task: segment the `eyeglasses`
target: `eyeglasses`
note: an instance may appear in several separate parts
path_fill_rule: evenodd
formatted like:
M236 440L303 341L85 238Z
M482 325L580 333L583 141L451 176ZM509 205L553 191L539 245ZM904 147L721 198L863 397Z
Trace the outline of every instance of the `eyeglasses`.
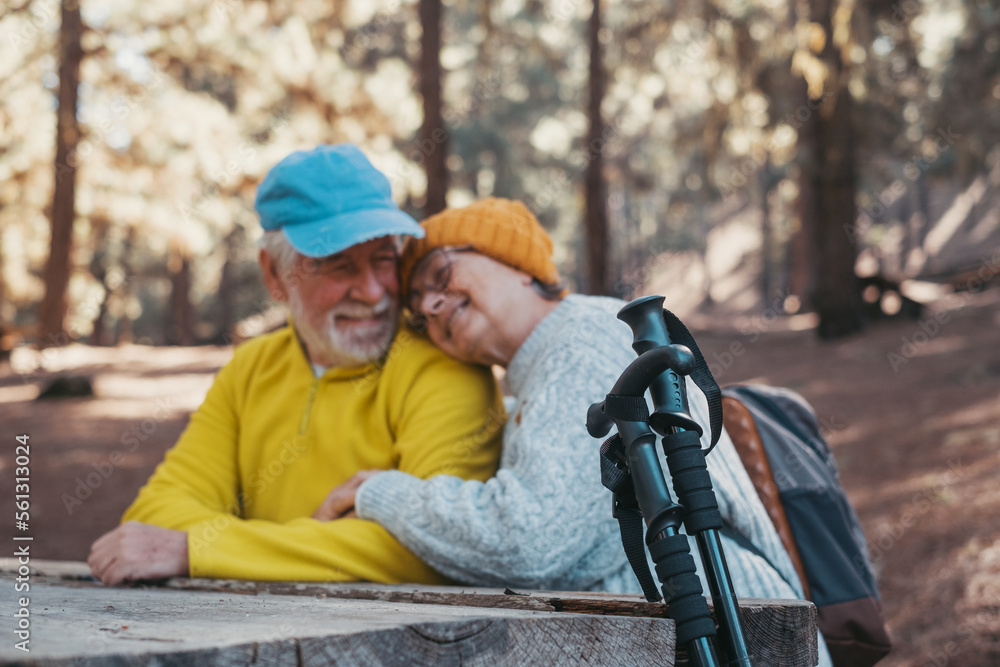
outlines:
M425 328L427 324L427 316L421 310L421 306L424 296L430 293L446 296L451 282L453 269L453 254L475 251L472 247L444 247L435 249L420 262L411 282L406 303L407 308L410 314L409 320L411 325L418 329ZM416 280L418 275L425 279L422 281Z

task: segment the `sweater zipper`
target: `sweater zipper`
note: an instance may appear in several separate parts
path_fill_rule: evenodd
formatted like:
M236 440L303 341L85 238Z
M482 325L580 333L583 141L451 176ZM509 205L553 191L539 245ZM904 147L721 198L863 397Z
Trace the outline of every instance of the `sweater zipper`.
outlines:
M321 378L314 378L311 385L308 397L305 411L300 422L299 433L300 436L306 432L309 422L312 406L318 389L319 383Z

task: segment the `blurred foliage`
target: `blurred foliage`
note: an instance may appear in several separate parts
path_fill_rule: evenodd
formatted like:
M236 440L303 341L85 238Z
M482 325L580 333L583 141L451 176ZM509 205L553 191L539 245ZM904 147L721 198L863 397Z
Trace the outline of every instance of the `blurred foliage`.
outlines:
M1000 9L986 0L840 2L832 37L808 22L807 0L605 1L604 43L609 80L604 112L608 126L601 146L583 146L587 76L586 23L591 4L582 0L452 0L446 4L443 37L445 120L450 133L451 206L489 195L524 199L554 235L558 262L571 281L580 277L582 178L589 156L601 150L606 162L614 272L623 276L666 249L702 251L727 202L768 210L777 264L796 229L797 129L818 111L804 91L825 75L814 55L824 39L836 40L849 73L860 145L858 206L863 210L922 156L921 179L958 179L958 188L982 170L1000 136ZM127 0L82 0L85 33L79 117L85 134L76 154L79 176L68 329L73 337L105 344L127 339L160 344L170 341L170 294L181 270L189 275L194 340L222 342L231 325L270 306L256 274L254 186L271 166L289 152L322 143L356 142L390 178L397 202L418 215L426 184L421 163L436 147L419 144L421 109L414 79L420 32L414 0L257 0L179 0L168 4ZM29 334L43 290L41 275L48 249L54 146L58 13L57 0L13 0L0 19L0 327ZM944 154L933 147L939 130L949 128L962 138ZM871 234L884 234L890 220L878 220Z

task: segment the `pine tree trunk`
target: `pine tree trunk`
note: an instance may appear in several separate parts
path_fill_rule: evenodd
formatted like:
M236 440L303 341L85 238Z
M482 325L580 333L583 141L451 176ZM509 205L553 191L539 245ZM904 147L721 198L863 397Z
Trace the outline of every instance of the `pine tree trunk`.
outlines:
M586 293L601 295L610 294L609 283L607 272L608 254L607 190L603 175L603 152L605 145L602 135L604 129L601 110L606 84L600 39L601 21L600 0L593 0L593 8L589 23L589 41L590 55L588 112L589 126L585 154L588 160L585 174L587 278Z
M236 305L238 297L238 250L242 235L240 226L234 226L233 230L225 238L226 258L221 271L218 292L216 328L216 338L222 342L226 342L226 336L237 321L236 312Z
M817 147L816 112L812 111L812 116L803 121L796 119L798 136L796 147L796 157L798 194L794 210L799 225L790 241L790 249L788 257L789 289L800 301L799 311L813 311L812 296L815 291L815 268L817 260L814 255L812 239L815 235L817 199L816 186L818 178ZM798 81L796 99L800 102L797 109L811 109L805 81Z
M190 300L191 278L191 270L190 259L186 251L178 245L171 250L171 256L168 262L168 268L170 273L171 289L169 304L169 322L166 328L167 334L167 344L189 346L194 344L194 311Z
M13 342L9 339L5 339L6 335L6 330L3 315L6 296L6 285L3 276L3 253L0 251L0 362L8 360L10 356L10 348ZM0 205L0 209L3 209L2 205Z
M762 303L762 307L765 311L770 307L772 299L771 291L774 282L772 272L771 259L773 252L773 236L771 232L769 197L770 192L773 186L773 176L770 169L769 156L757 175L760 197L761 221L761 269L760 284Z
M107 346L107 331L104 323L108 310L109 303L113 297L113 293L109 290L106 292L93 323L93 328L90 337L90 344L94 346Z
M854 270L856 255L854 232L856 212L854 204L855 184L855 142L852 120L854 113L853 99L847 87L847 74L844 70L839 46L833 44L832 0L822 0L812 4L813 20L823 28L827 37L821 56L828 69L825 90L827 96L811 121L804 124L803 129L814 128L816 135L815 170L810 174L815 192L813 215L812 251L816 257L812 301L819 318L818 335L824 339L836 338L858 331L862 328L860 298Z
M419 15L422 28L420 72L420 90L423 100L424 118L420 133L420 154L424 156L424 163L427 182L426 200L424 208L425 216L432 215L446 208L446 197L448 189L448 175L446 163L448 136L442 118L442 100L441 83L443 74L440 60L442 0L419 0Z
M80 134L76 115L80 65L83 55L81 40L83 29L78 0L63 0L61 10L59 77L55 170L55 182L52 210L52 225L49 257L43 275L45 294L39 308L39 347L60 346L69 342L64 325L68 307L67 296L71 267L71 249L75 214L76 150Z

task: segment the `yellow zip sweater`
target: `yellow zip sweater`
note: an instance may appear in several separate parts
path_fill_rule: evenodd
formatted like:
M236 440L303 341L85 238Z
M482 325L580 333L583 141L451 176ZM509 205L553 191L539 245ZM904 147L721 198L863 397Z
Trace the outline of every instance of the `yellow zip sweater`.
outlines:
M443 583L449 581L421 561L376 523L355 518L322 522L309 518L332 489L365 468L397 469L425 479L443 473L484 481L494 475L499 457L504 416L501 396L489 369L465 365L447 357L422 336L402 327L385 360L360 369L332 368L316 378L291 326L238 346L232 361L220 370L202 406L122 518L188 532L190 576L266 580L302 580Z

